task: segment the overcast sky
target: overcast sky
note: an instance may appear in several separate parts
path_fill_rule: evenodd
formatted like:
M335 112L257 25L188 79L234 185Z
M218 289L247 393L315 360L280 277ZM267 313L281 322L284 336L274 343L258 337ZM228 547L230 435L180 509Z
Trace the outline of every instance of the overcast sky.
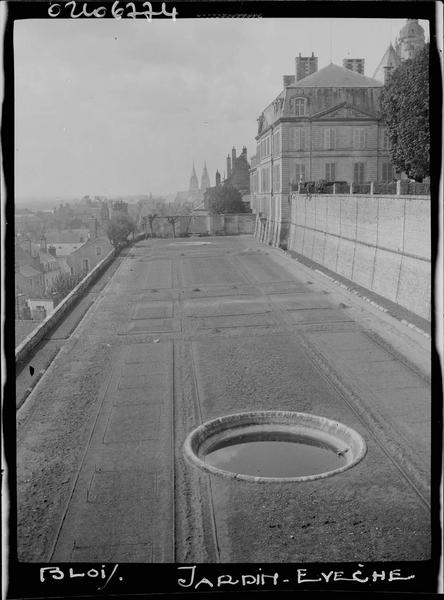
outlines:
M343 57L362 57L366 59L365 74L371 77L389 42L394 39L406 20L374 19L179 19L174 22L170 20L36 20L20 21L15 23L16 147L16 197L79 197L85 195L120 195L174 192L187 189L193 161L199 178L206 159L212 185L216 169L224 173L226 156L234 145L239 151L246 144L249 158L255 150L256 120L262 110L282 90L282 74L295 74L294 59L299 53L319 56L319 69L332 62L341 65ZM429 39L427 22L420 21Z

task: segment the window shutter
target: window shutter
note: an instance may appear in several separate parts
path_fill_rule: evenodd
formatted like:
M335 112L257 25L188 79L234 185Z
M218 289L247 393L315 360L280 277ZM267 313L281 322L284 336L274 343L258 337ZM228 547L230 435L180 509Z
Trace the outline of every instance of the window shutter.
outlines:
M329 149L330 147L330 130L331 129L327 128L325 129L324 130L324 149Z
M335 149L336 147L336 129L331 129L330 132L330 138L331 136L330 143L330 149Z
M300 142L301 138L300 133L301 130L299 128L295 128L294 133L295 134L294 141L294 149L296 150L300 150Z
M301 129L300 132L300 150L305 150L305 129Z

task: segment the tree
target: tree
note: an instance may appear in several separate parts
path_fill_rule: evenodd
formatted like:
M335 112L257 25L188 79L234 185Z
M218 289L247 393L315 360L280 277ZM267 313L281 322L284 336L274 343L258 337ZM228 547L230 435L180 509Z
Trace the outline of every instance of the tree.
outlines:
M389 140L391 145L390 154L393 163L398 170L404 172L413 179L420 181L430 173L430 140L429 117L429 45L426 45L422 51L415 57L404 62L394 71L388 83L384 86L381 96L381 107L382 115L388 127Z
M107 226L107 234L111 242L115 248L118 248L126 243L129 235L134 232L136 228L136 224L129 216L122 212L119 212L112 217Z
M157 214L155 213L153 214L149 214L148 217L149 227L150 225L151 238L155 237L154 236L154 221L157 217Z
M173 237L173 238L177 237L175 235L175 228L176 224L180 217L178 216L168 216L167 219L168 223L170 223L172 227Z
M239 213L249 212L248 209L243 201L240 192L235 188L229 185L222 185L207 189L204 196L205 206L214 214Z
M54 280L51 287L50 291L46 295L46 296L55 300L56 304L60 302L82 279L85 275L79 274L75 275L67 272L63 272L58 275Z

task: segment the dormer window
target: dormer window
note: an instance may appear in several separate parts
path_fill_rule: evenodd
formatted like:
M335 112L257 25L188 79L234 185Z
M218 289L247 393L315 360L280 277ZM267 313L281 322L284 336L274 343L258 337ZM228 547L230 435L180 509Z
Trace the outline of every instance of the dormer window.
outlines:
M293 100L293 104L294 112L295 116L305 116L306 112L306 99L304 98L296 98L294 99Z

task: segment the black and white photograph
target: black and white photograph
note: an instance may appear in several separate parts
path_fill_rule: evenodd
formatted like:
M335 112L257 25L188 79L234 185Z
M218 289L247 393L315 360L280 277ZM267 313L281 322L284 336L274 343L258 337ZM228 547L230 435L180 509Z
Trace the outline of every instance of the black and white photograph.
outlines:
M136 565L154 578L168 568L168 585L155 584L160 597L196 593L320 590L438 592L439 505L442 408L439 357L442 276L437 274L440 165L442 8L432 3L378 3L360 13L358 3L334 2L336 12L320 3L276 2L283 9L274 11L270 3L168 2L68 2L6 3L3 13L9 24L5 96L10 102L8 133L3 115L2 146L12 151L10 170L5 162L5 285L6 310L4 350L9 357L5 426L9 540L3 548L11 567L9 598L130 594L127 570ZM136 591L151 596L148 582Z

